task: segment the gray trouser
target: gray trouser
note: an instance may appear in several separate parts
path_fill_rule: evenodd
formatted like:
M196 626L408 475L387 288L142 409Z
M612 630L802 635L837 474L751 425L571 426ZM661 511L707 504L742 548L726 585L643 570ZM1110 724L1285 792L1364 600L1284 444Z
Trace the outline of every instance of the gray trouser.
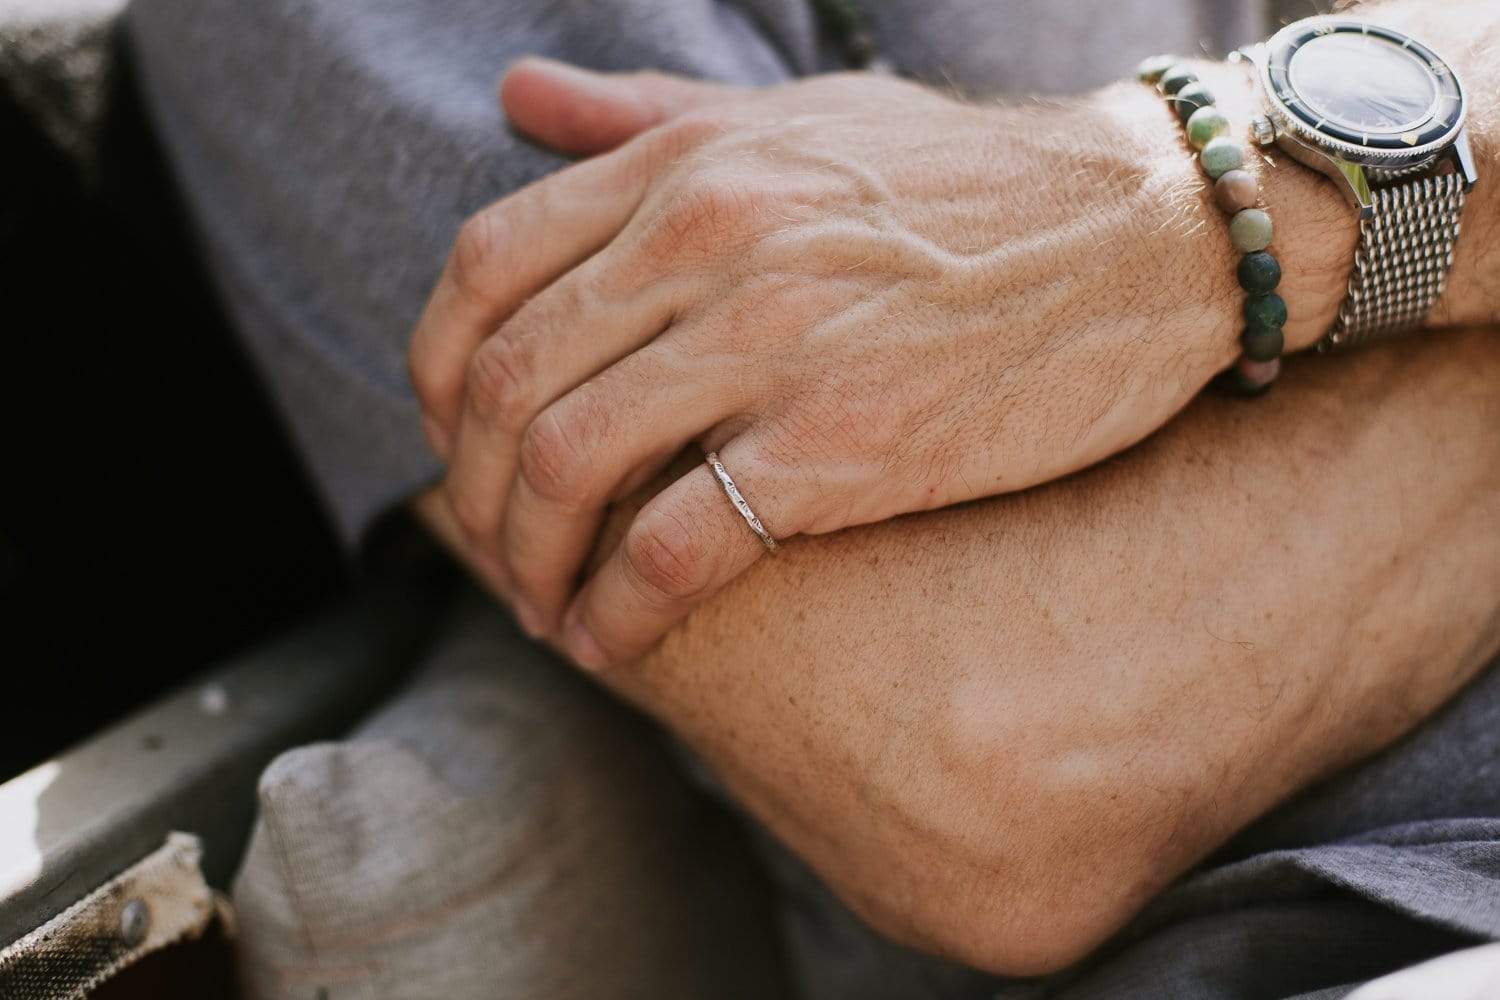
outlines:
M378 514L429 483L440 471L423 442L404 363L405 340L461 219L480 207L562 162L507 132L494 98L494 79L520 53L544 53L604 69L656 68L744 84L774 83L838 65L807 0L136 0L128 18L145 92L230 310L346 538L355 542ZM486 951L569 965L533 979L489 980L480 995L621 996L619 963L580 960L573 947L533 947L539 936L601 945L614 927L620 947L650 952L642 936L652 927L721 926L650 892L584 847L549 865L547 836L507 840L508 824L556 815L581 795L613 804L595 817L615 841L650 841L666 813L620 808L621 788L661 788L680 781L666 758L640 765L660 778L624 784L597 761L583 765L552 742L534 754L537 705L555 719L630 717L580 682L530 682L562 668L519 643L496 609L468 605L434 653L434 669L459 656L470 685L485 671L512 671L472 698L431 696L424 704L448 706L396 739L413 754L314 748L267 774L267 816L241 885L271 887L245 896L247 949L292 926L290 961L268 980L306 997L463 995L451 977L492 960ZM1157 903L1096 961L1044 985L1004 984L888 946L860 926L792 860L761 840L779 896L788 957L810 996L1026 996L1034 991L1073 997L1338 995L1345 985L1470 940L1500 936L1500 782L1477 777L1500 767L1500 674L1493 670L1415 738L1261 822ZM1250 39L1265 25L1259 5L1231 0L867 0L862 4L882 51L899 71L983 91L1068 91L1117 77L1148 52L1225 46ZM477 786L443 768L473 752L528 773L511 777L526 795L472 805ZM545 877L549 906L484 908L484 887L511 887L506 873ZM388 773L436 774L448 800L425 811L385 785ZM471 876L435 844L468 849L488 837L496 851L461 855L490 874L467 895L445 893ZM420 917L345 936L337 928L371 912L402 912L417 899ZM597 937L574 938L534 922L578 920L592 913ZM617 892L647 912L677 915L621 928ZM324 914L309 903L338 883L353 895ZM270 858L283 884L255 879L257 858ZM299 825L293 805L330 814ZM369 948L357 962L333 963L355 945ZM587 978L612 968L616 989ZM489 726L461 709L485 704ZM368 807L392 821L361 823ZM461 930L435 917L471 917Z

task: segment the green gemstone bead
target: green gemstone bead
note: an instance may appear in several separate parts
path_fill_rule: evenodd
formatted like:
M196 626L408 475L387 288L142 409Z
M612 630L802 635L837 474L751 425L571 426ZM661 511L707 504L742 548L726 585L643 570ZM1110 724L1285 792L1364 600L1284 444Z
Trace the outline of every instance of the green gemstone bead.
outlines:
M1238 281L1244 290L1253 295L1265 294L1271 292L1278 286L1281 275L1281 269L1277 260L1271 254L1264 251L1245 254L1240 260L1237 270Z
M1164 72L1159 79L1158 84L1166 95L1175 95L1186 86L1198 81L1197 75L1184 65L1173 65Z
M1241 345L1244 355L1252 361L1261 362L1271 361L1282 354L1284 347L1284 335L1281 326L1266 326L1253 323L1246 327L1241 336Z
M1235 214L1229 223L1229 231L1232 244L1239 252L1247 254L1265 249L1272 242L1273 230L1271 218L1265 211L1255 208L1247 208Z
M1195 110L1186 122L1186 130L1189 142L1195 148L1200 150L1210 141L1227 131L1230 123L1227 117L1213 105Z
M1167 55L1150 56L1137 65L1136 76L1142 83L1155 84L1162 78L1165 73L1175 65L1177 60L1175 56Z
M1274 292L1261 295L1253 295L1246 298L1243 315L1250 326L1281 327L1285 324L1288 314L1284 300Z
M1204 170L1211 177L1216 179L1228 171L1240 168L1244 163L1244 150L1236 141L1222 136L1212 139L1204 145L1199 155Z
M1180 120L1185 123L1196 111L1214 104L1215 99L1211 91L1202 82L1192 82L1181 88L1171 99L1174 108Z

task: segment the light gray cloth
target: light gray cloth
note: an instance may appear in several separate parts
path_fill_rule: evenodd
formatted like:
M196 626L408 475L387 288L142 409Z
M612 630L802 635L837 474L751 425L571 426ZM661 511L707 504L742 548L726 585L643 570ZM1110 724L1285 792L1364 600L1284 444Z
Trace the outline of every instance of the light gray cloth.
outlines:
M234 887L243 986L246 997L339 1000L356 998L585 1000L755 998L786 995L765 885L738 830L723 812L692 792L654 730L523 638L486 597L471 592L455 609L410 686L348 739L291 750L272 763L261 779L259 817Z
M404 342L461 219L483 205L561 162L507 133L494 99L494 79L516 55L539 52L606 69L656 68L751 85L779 81L835 65L803 0L255 0L136 0L128 19L146 93L233 314L347 538L357 539L375 516L435 476L404 370ZM873 936L774 844L762 846L781 893L791 967L808 998L1062 997L1066 998L1343 996L1354 984L1421 958L1500 934L1500 671L1493 669L1420 733L1384 755L1278 811L1164 896L1125 933L1080 968L1042 983L1006 983L910 954ZM404 906L402 892L435 893L472 875L426 847L472 824L518 822L500 799L468 810L440 781L449 733L431 715L391 745L312 748L267 775L267 823L299 830L278 849L260 833L240 883L251 956L328 954L309 944L342 915ZM1263 27L1260 7L1231 0L869 0L876 38L899 70L980 90L1074 90L1121 75L1145 52L1223 47L1254 37ZM378 971L341 981L355 996L571 996L549 963L578 957L515 935L551 933L500 919L432 928L428 941L398 936L370 958ZM363 809L391 799L377 762L389 756L432 778L451 803L365 826ZM494 915L535 910L539 925L612 883L575 850L573 900L551 911L542 892L495 904ZM569 789L568 756L552 752L514 759L528 769L526 811ZM505 672L520 655L514 634L468 619L450 636ZM508 993L472 970L501 952L518 960L505 974L555 991ZM547 867L545 839L494 840L534 848L491 864ZM293 893L342 892L327 912L291 908ZM359 848L381 858L386 878L371 883ZM521 703L490 718L503 728L529 716ZM378 976L381 961L409 976L404 987ZM476 731L461 738L512 744L511 734ZM440 836L448 808L468 818ZM500 700L538 697L521 687ZM304 819L330 808L324 825ZM605 916L618 901L597 899Z

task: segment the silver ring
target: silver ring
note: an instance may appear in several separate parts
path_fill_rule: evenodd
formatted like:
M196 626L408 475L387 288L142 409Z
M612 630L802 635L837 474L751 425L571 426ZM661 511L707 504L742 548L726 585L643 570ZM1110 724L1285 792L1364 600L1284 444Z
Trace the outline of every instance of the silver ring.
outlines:
M715 452L708 452L706 456L707 462L732 504L769 551L774 552L778 549L778 543L765 527L761 521L753 512Z

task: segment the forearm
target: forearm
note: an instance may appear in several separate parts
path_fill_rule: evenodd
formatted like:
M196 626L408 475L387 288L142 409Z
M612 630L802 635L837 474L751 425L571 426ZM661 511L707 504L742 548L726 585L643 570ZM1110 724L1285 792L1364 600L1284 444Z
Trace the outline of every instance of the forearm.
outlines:
M795 543L697 613L645 661L605 677L706 755L738 794L868 917L895 935L1003 972L1034 971L1077 958L1189 865L1293 791L1395 739L1445 699L1495 650L1500 589L1500 436L1500 349L1491 333L1455 335L1438 351L1415 346L1293 366L1273 401L1258 406L1207 398L1143 447L1089 473L1028 493Z

